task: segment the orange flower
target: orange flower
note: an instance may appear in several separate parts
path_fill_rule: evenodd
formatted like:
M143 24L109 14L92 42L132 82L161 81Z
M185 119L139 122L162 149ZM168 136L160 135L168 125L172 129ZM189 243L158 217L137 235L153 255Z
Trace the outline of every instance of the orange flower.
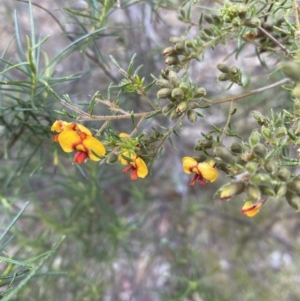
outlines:
M84 162L88 158L94 161L99 161L101 156L104 156L106 152L104 146L99 140L92 136L92 134L89 129L88 129L82 125L75 123L70 123L60 120L53 123L51 130L54 131L59 132L59 134L53 137L54 141L59 143L63 150L68 153L75 150L77 151L74 157L73 162L80 164Z
M123 165L129 165L122 171L127 174L130 170L131 171L130 178L134 181L138 179L139 178L144 178L146 177L148 173L148 169L146 164L143 160L142 158L135 156L137 155L133 152L129 153L129 152L125 150L121 154L130 159L130 161L125 159L120 155L118 159Z
M218 173L216 169L215 168L215 162L211 160L212 161L198 163L196 160L190 157L184 157L182 160L184 172L188 174L195 173L190 183L190 185L194 185L198 179L201 185L206 185L208 181L210 182L214 182L217 178L218 177Z
M259 211L263 203L264 202L260 201L254 204L250 201L248 200L247 202L246 200L242 209L242 213L248 216L248 217L252 217L256 215Z

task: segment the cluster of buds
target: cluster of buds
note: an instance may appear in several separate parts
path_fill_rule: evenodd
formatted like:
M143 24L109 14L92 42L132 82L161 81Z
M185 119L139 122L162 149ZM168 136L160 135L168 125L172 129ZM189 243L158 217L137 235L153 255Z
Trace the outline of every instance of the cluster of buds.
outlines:
M217 77L218 81L229 81L233 83L235 83L241 86L243 86L242 81L242 75L240 69L234 66L230 67L225 64L221 63L217 65L217 69L222 73Z
M162 112L165 116L169 115L171 120L175 120L185 112L188 118L191 123L195 123L198 115L200 114L194 110L195 106L193 103L195 99L201 99L206 93L205 89L201 87L199 88L196 87L189 82L185 82L180 79L177 73L173 70L169 70L166 75L166 71L162 72L162 78L158 79L156 83L160 88L157 93L157 97L163 99L169 99L170 103L163 107Z

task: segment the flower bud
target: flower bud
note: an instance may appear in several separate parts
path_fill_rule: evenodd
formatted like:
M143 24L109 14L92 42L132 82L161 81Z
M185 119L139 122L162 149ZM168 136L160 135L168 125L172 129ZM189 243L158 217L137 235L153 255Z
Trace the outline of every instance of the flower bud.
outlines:
M238 13L237 13L240 19L244 19L246 17L247 13L247 7L243 5L242 5L238 7Z
M170 37L169 41L173 43L174 44L179 43L184 41L180 38L176 37Z
M223 73L219 75L217 79L219 81L226 81L230 80L230 75L226 73Z
M263 186L259 186L260 189L263 196L274 197L276 195L273 189L269 186L261 185Z
M287 188L285 184L279 184L281 185L277 185L275 188L276 196L276 198L280 198L284 196L286 194Z
M250 178L251 183L258 185L269 184L271 181L271 179L269 175L264 173L258 173L254 175Z
M290 78L294 81L296 82L300 82L300 64L296 62L288 62L283 64L282 64L280 69L281 69L286 76Z
M180 80L178 75L175 71L171 70L170 69L168 76L170 82L175 86L179 85L180 84Z
M237 195L243 192L243 191L245 187L244 183L240 182L238 183L232 183L224 185L220 190L220 199L223 200L228 200Z
M288 181L290 177L290 173L288 169L286 168L280 168L280 169L277 173L276 175L279 180L286 182Z
M110 153L106 155L106 161L108 164L112 164L116 162L117 162L118 158L118 155L116 153L112 152L110 152Z
M213 19L210 15L206 14L203 16L203 18L206 22L210 24L213 23L214 20Z
M287 184L287 188L298 195L300 195L300 181L295 180L297 181L292 180L294 181L292 181Z
M261 158L265 158L265 157L267 153L267 149L263 144L259 143L255 145L254 146L252 149L253 152L256 156Z
M225 64L220 63L220 64L217 65L217 69L223 73L229 73L229 67Z
M244 25L247 27L252 28L256 28L261 26L261 22L260 21L257 17L252 17L254 18L247 19L245 20Z
M185 101L184 101L180 103L179 104L176 109L176 111L179 115L180 114L184 112L188 109L188 103Z
M277 138L281 138L286 136L287 135L287 131L285 127L280 127L276 129L275 133L275 137Z
M233 143L232 143L230 147L230 151L236 154L238 154L242 153L242 147L239 143L235 142Z
M181 84L180 82L179 88L185 93L187 93L189 91L189 87L187 83L182 82Z
M241 26L241 22L240 18L236 17L237 18L233 18L231 22L232 24L232 26L237 27Z
M272 133L270 129L264 126L262 126L261 130L261 134L263 138L268 139L270 139L272 137Z
M231 67L229 71L230 75L234 77L238 75L239 71L240 70L236 67L234 66L232 67Z
M163 50L163 55L166 56L175 55L177 54L174 48L172 47L168 47Z
M289 191L287 191L285 196L288 203L291 207L297 211L299 210L300 204L300 200L299 196L295 195L293 192Z
M171 97L172 93L172 89L167 88L163 88L163 89L158 90L157 95L158 98L166 99L170 97Z
M197 114L194 110L190 109L187 111L187 116L189 121L193 124L196 122L198 116Z
M181 54L185 53L186 49L184 44L181 42L177 42L179 43L176 43L174 47L175 51L179 54Z
M191 54L189 56L190 59L194 59L198 57L198 54L195 52L191 52Z
M176 110L173 110L170 115L170 120L174 120L177 119L180 115Z
M215 153L217 157L218 157L226 163L231 164L229 165L234 165L235 163L235 158L232 154L227 148L223 147L218 147L215 149Z
M258 144L260 140L260 136L258 132L258 130L257 132L256 130L252 132L249 138L249 142L251 147L253 148L256 144Z
M180 64L180 62L177 56L168 56L165 61L165 64L168 65L176 65Z
M202 87L198 88L197 87L196 93L194 95L195 98L199 98L205 96L206 94L206 90Z
M178 99L180 100L184 98L184 92L179 88L174 88L172 91L172 98Z
M277 172L278 168L277 163L273 160L269 159L271 160L266 160L264 166L265 170L273 175L274 174Z
M193 160L194 159L198 162L200 163L206 161L207 160L207 156L202 154L197 155L193 156Z
M254 173L256 172L258 168L257 163L253 162L248 162L245 166L246 170L250 173Z
M172 103L169 104L163 107L162 112L164 115L165 116L169 115L174 108L174 104Z
M213 34L213 30L212 29L208 27L204 27L203 32L209 36L212 36Z
M252 114L253 116L257 121L260 126L264 125L267 126L268 124L267 118L261 114L261 113L257 111L253 111Z
M255 185L249 184L246 189L246 192L250 199L257 200L261 199L261 192L259 188Z
M198 141L195 147L194 148L195 151L200 151L204 149L208 149L212 148L212 146L214 142L214 140L198 140Z
M185 41L185 46L189 48L194 48L195 46L193 41Z
M174 86L166 79L159 79L156 81L156 85L157 85L163 88L171 88Z

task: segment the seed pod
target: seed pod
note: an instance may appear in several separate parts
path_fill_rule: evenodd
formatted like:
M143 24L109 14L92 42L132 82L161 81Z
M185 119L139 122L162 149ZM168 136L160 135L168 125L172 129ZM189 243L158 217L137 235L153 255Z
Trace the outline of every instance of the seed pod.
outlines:
M175 120L181 115L175 110L173 110L170 115L170 120Z
M244 25L247 27L252 28L256 28L261 26L261 23L259 19L255 17L248 19L245 20Z
M174 108L176 106L172 103L169 104L163 107L162 112L165 116L169 115Z
M176 37L170 37L169 41L173 43L174 44L181 42L182 42L184 41L180 38Z
M180 100L184 98L184 92L179 88L174 88L172 91L172 97Z
M246 192L250 199L257 200L261 199L261 190L255 185L249 184L246 189Z
M220 199L223 200L228 200L237 195L243 192L245 187L244 183L240 182L238 183L232 183L224 185L220 190Z
M173 88L172 82L171 84L167 79L159 79L156 81L156 85L157 85L163 88Z
M300 200L299 196L295 195L293 192L289 191L287 191L285 196L288 203L291 207L297 211L299 211L300 204Z
M263 196L274 197L276 195L273 189L269 186L261 185L263 186L259 186L260 189Z
M257 132L256 130L252 132L249 138L249 142L252 148L257 144L258 144L260 140L260 136L258 132L258 130Z
M215 153L217 157L218 157L226 163L230 164L231 165L235 165L235 158L232 154L227 148L223 147L218 147L215 149Z
M230 75L226 73L223 73L219 75L217 79L219 81L226 81L230 80Z
M263 138L268 139L270 139L272 137L272 133L270 129L264 126L262 126L261 130L261 134Z
M287 184L287 188L298 195L300 195L300 182L299 180L297 181L294 180L288 183Z
M181 54L185 53L186 49L184 44L181 42L177 42L179 43L176 43L174 47L175 51L179 54Z
M203 32L209 36L213 35L213 30L211 28L207 27L206 26L203 30Z
M185 101L184 101L180 103L179 104L176 109L176 111L178 114L182 114L184 112L188 109L188 103Z
M172 89L167 88L163 88L163 89L158 90L157 95L158 98L166 99L170 97L171 97L172 93Z
M254 175L250 178L251 183L258 185L260 185L269 184L271 181L271 179L269 175L264 173L258 173Z
M174 86L178 86L180 84L180 80L178 75L175 71L171 70L170 69L168 76L168 77L170 81Z
M277 138L281 138L286 136L287 134L287 129L284 127L280 127L276 129L275 133L275 137Z
M177 56L168 56L165 61L165 64L168 65L176 65L180 64L180 62Z
M174 48L172 47L168 47L163 50L163 55L166 56L175 55L177 54Z
M278 171L278 167L276 161L272 160L266 160L264 166L265 170L273 175L274 174Z
M234 66L230 68L229 72L231 76L236 77L238 75L239 71L240 70L236 67Z
M286 168L280 168L280 169L277 173L276 175L279 180L286 182L288 181L290 177L290 173L288 169Z
M258 168L257 163L253 162L248 162L245 166L246 170L250 173L254 173L256 172Z
M195 147L194 148L195 151L200 151L204 149L208 149L212 148L212 146L214 142L214 140L198 140L198 141Z
M116 153L112 152L110 152L110 153L106 155L106 163L111 164L115 163L118 159L118 155Z
M189 91L189 87L187 83L182 82L181 84L180 82L179 88L185 93L187 93Z
M196 122L198 116L197 114L194 110L190 109L187 111L187 116L189 121L193 124Z
M285 184L282 184L278 185L275 187L276 197L277 198L283 197L286 193L287 192L287 188Z
M253 153L258 157L262 158L266 158L265 157L267 153L267 149L263 144L259 143L255 145L252 149Z
M217 65L217 69L223 73L229 73L229 67L225 64L220 63L220 64Z
M234 154L238 154L242 153L242 147L239 143L235 142L231 144L230 148L231 152L236 153Z
M202 87L198 88L197 87L196 93L194 95L195 98L199 98L205 96L206 94L206 90Z

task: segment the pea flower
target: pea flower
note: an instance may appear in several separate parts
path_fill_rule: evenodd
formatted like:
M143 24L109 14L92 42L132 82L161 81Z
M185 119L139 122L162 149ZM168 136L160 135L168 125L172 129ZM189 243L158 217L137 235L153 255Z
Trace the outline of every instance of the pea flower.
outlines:
M242 209L242 213L248 216L248 217L252 217L256 215L259 211L264 202L260 201L254 204L250 201L248 200L247 202L246 200Z
M52 138L54 141L59 143L62 148L65 152L69 153L75 150L76 152L74 157L73 162L80 164L84 162L88 158L94 161L99 161L101 156L104 156L106 152L104 146L99 140L92 136L92 134L89 129L80 124L76 123L69 123L61 120L55 121L50 130L60 133Z
M146 164L143 160L143 159L139 157L133 152L129 152L125 150L121 154L125 155L124 156L129 158L131 160L126 160L125 158L120 155L118 159L121 163L123 165L129 165L122 171L126 174L130 171L131 171L130 178L134 181L138 179L139 178L144 178L146 177L148 173L148 169Z
M194 185L198 179L201 185L206 185L208 181L210 182L214 182L217 178L218 177L218 173L216 169L215 168L215 162L211 160L207 162L203 162L199 163L194 159L190 157L184 157L182 160L184 172L188 174L195 173L190 183L190 185Z

